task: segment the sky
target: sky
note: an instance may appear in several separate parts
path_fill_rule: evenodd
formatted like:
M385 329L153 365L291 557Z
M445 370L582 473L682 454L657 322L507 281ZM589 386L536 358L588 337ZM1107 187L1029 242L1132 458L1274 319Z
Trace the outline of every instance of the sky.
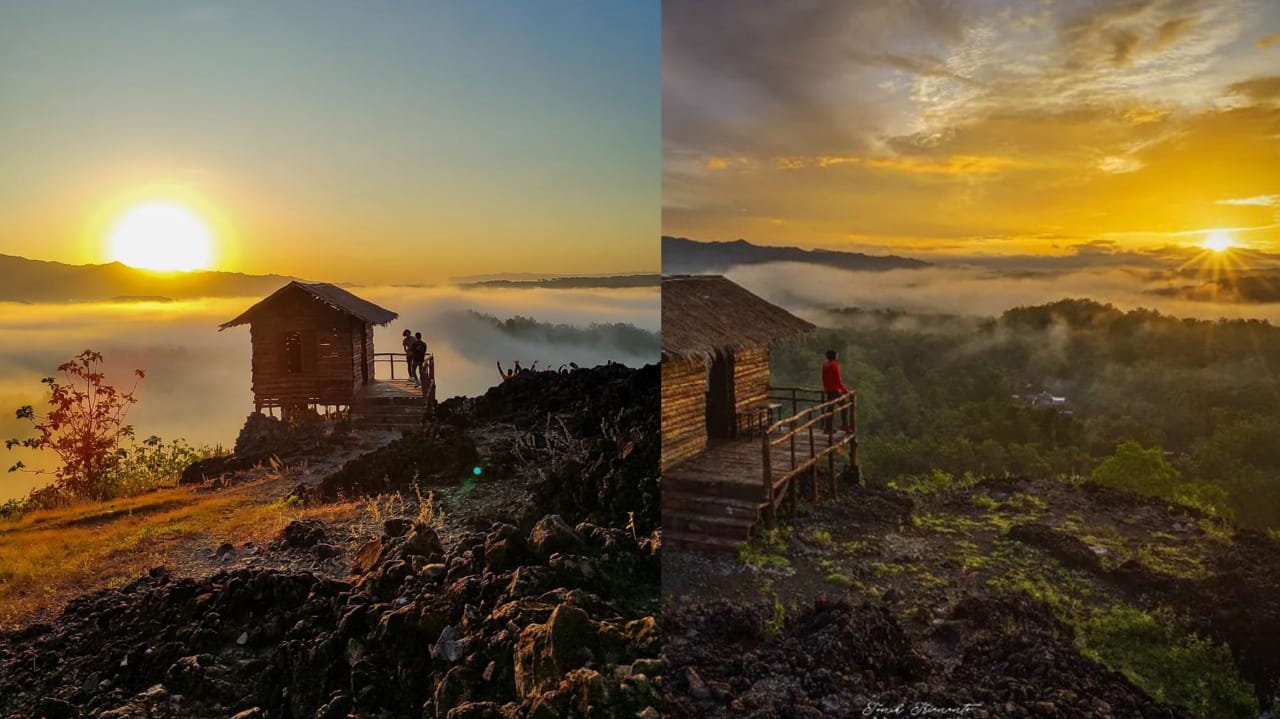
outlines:
M603 274L656 270L659 262L660 146L660 19L657 3L616 0L559 0L547 3L469 2L198 2L54 0L39 3L0 1L0 253L79 264L111 261L108 239L121 216L140 204L163 201L191 211L213 235L215 269L351 282L433 282L451 277L494 273Z
M1118 2L888 2L699 0L665 3L662 21L663 234L718 241L745 238L752 242L940 257L1076 256L1105 263L1110 255L1157 253L1203 243L1215 229L1239 246L1270 253L1280 249L1280 3L1259 1L1129 0Z

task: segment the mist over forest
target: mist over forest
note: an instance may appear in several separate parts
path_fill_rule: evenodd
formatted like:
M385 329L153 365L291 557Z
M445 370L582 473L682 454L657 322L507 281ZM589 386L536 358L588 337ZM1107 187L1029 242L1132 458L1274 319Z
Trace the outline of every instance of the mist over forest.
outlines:
M1089 297L1127 309L1145 308L1176 316L1201 319L1254 318L1280 323L1280 297L1270 279L1274 270L1240 270L1222 273L1216 278L1210 273L1134 265L1012 269L972 266L862 272L847 271L808 264L780 263L766 265L734 267L725 276L765 298L813 320L825 309L847 307L883 308L992 317L1012 307L1042 304L1073 297Z
M1142 446L1151 462L1173 469L1165 496L1256 528L1280 528L1280 453L1272 439L1280 434L1280 327L1280 304L1203 301L1147 292L1162 281L1135 267L1008 275L973 269L939 268L870 274L783 265L736 269L729 276L755 292L817 323L822 329L813 335L781 347L773 355L774 384L816 386L824 349L838 350L848 385L859 392L859 431L865 471L880 481L941 471L954 475L1087 478L1128 441Z

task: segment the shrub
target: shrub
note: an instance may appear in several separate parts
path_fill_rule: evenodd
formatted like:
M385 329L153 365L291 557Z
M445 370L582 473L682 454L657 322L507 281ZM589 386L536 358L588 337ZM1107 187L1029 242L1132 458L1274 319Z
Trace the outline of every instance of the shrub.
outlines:
M124 422L128 411L137 401L134 395L138 384L145 376L143 370L135 370L135 384L126 392L106 383L99 366L104 361L101 353L87 349L57 368L62 377L47 377L41 380L50 390L47 413L40 414L30 405L19 408L15 417L32 423L36 435L23 440L13 439L5 441L8 449L20 446L36 450L50 450L58 457L60 464L54 472L59 489L75 497L94 499L105 498L118 464L128 453L119 446L123 438L132 437L133 429ZM10 472L25 469L20 460L10 468Z
M1252 687L1238 676L1227 648L1184 631L1176 618L1166 611L1151 613L1130 607L1113 607L1091 617L1079 626L1077 640L1085 654L1120 672L1155 698L1185 706L1197 716L1207 719L1249 719L1258 716L1258 707Z

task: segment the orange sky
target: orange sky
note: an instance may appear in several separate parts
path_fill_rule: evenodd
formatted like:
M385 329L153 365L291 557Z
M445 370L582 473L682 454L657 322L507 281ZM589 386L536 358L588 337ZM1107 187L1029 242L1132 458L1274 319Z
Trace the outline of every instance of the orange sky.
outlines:
M717 23L721 2L669 6L663 17L663 233L707 240L744 238L760 243L925 254L1069 254L1081 249L1143 250L1204 242L1208 230L1227 228L1236 243L1262 250L1280 251L1280 46L1280 4L1248 1L1201 3L1173 0L1129 2L910 3L738 4L738 21L731 25Z

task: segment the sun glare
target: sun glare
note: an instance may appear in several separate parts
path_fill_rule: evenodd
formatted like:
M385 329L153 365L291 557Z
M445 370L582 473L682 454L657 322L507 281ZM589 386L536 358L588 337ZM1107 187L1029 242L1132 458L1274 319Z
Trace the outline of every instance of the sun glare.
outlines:
M1205 249L1220 253L1232 248L1235 244L1230 235L1224 231L1214 231L1209 233L1202 245Z
M213 238L205 223L191 211L179 205L163 202L155 202L136 206L125 213L114 226L108 239L111 259L136 268L165 271L189 271L209 268L212 259Z

